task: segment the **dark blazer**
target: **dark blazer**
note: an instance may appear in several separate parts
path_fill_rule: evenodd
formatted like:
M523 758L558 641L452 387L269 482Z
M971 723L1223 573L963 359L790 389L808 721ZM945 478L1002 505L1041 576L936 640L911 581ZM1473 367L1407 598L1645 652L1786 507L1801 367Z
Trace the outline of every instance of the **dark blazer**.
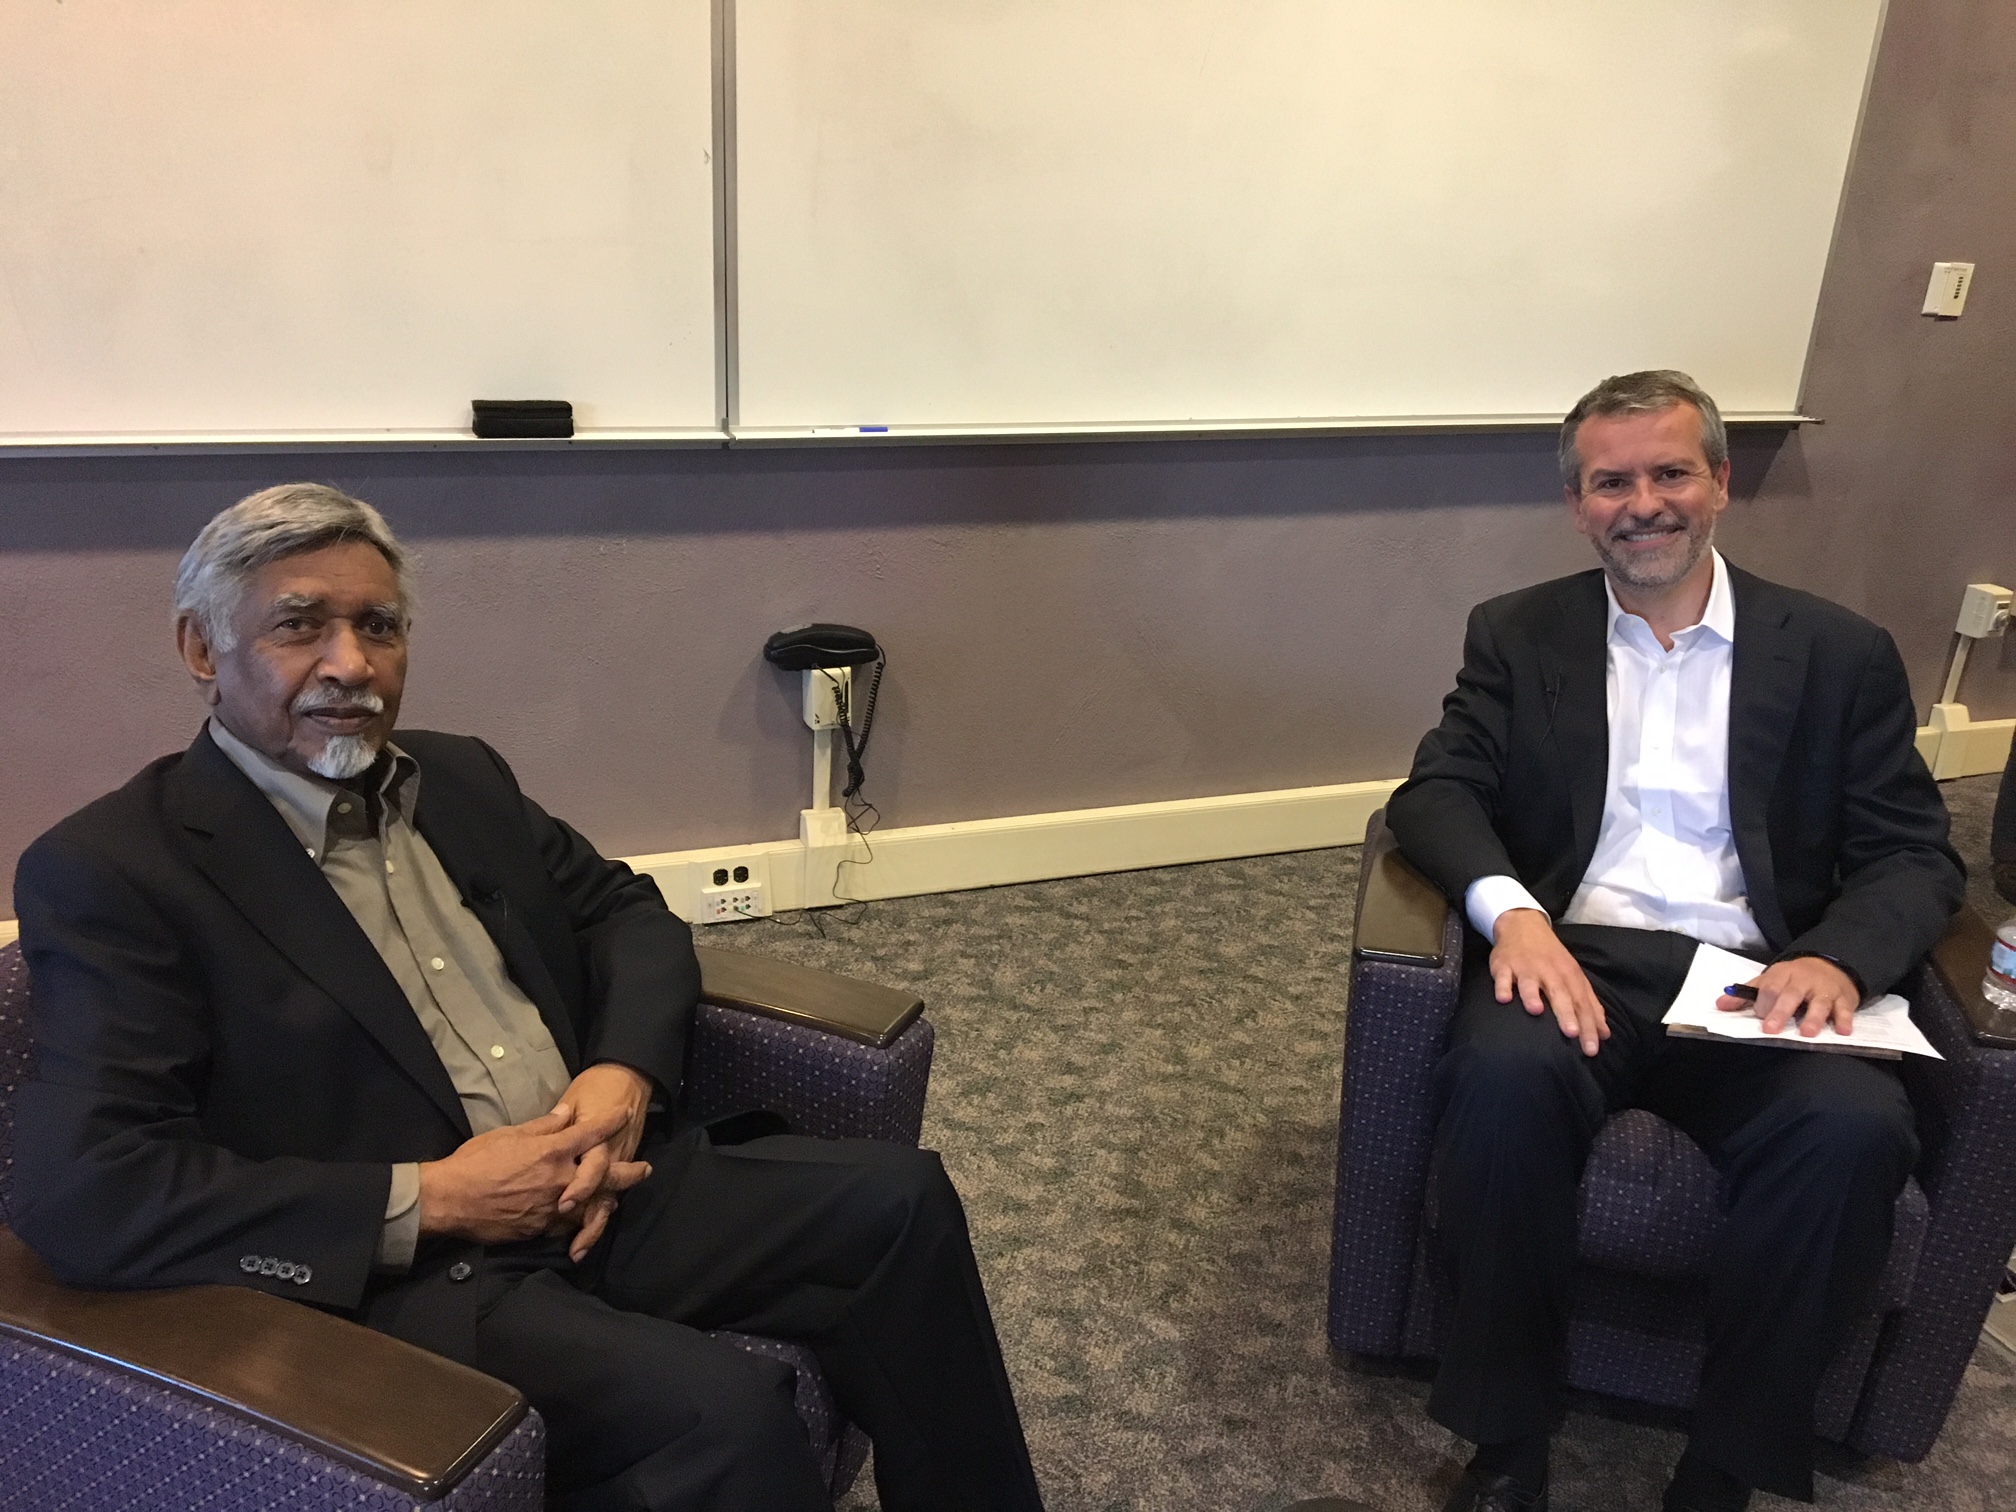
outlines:
M1888 632L1840 606L1729 568L1736 617L1730 695L1728 776L1734 841L1754 918L1775 953L1816 952L1847 963L1870 993L1887 991L1934 943L1963 898L1964 869L1947 840L1949 817L1915 745L1915 717L1902 661ZM1564 913L1595 852L1608 779L1607 600L1600 571L1593 570L1492 599L1472 610L1456 689L1445 699L1443 721L1421 741L1409 779L1390 800L1387 820L1406 856L1454 901L1486 874L1517 876L1556 920Z
M156 761L124 787L60 822L21 857L14 893L33 990L34 1076L15 1093L13 1227L67 1282L104 1287L240 1283L339 1310L456 1358L469 1357L477 1286L456 1285L450 1269L484 1252L465 1241L424 1242L409 1275L373 1276L392 1163L443 1158L470 1135L458 1096L408 1001L373 946L273 807L204 732L184 754ZM505 763L479 740L404 730L396 737L422 769L416 825L500 949L513 978L538 1008L571 1072L601 1059L633 1065L676 1094L700 980L687 925L667 911L655 883L597 855L585 839L525 798ZM279 1259L279 1275L247 1274L246 1257Z

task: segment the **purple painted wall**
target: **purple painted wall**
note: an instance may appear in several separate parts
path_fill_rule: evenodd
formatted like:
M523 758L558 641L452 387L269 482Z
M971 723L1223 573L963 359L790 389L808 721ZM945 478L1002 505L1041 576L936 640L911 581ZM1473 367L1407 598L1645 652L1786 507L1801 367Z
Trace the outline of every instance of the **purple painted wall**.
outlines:
M258 486L296 476L323 478L374 500L423 553L422 599L407 722L483 733L512 758L529 789L614 854L792 835L810 761L792 687L757 654L770 630L819 617L868 625L892 652L868 789L893 826L1399 775L1454 671L1464 610L1477 598L1588 563L1559 506L1548 437L1436 438L626 454L450 454L12 459L0 471L0 870L45 826L191 735L201 712L173 658L164 606L178 552L209 513ZM1848 602L1897 633L1923 705L1935 693L1962 584L2016 576L2016 383L2016 264L1997 261L2016 237L2016 9L1979 0L1894 0L1817 329L1807 402L1827 425L1741 443L1724 548L1742 565ZM1981 263L1965 320L1939 324L1915 314L1933 259ZM2016 646L1990 644L1963 690L1977 717L2016 714Z

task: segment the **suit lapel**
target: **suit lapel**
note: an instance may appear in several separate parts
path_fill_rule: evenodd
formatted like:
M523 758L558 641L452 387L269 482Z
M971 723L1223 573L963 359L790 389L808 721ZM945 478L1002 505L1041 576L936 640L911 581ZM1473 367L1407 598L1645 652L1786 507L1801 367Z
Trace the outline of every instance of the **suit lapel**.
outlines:
M1730 573L1736 624L1732 661L1728 734L1728 786L1733 837L1753 916L1769 942L1782 946L1790 937L1777 896L1768 825L1768 806L1796 719L1807 666L1808 644L1793 623L1792 606L1767 583L1732 567Z
M1589 573L1564 581L1556 597L1554 630L1538 647L1543 690L1550 703L1547 741L1560 765L1570 795L1575 861L1569 875L1579 880L1593 857L1602 821L1608 774L1607 641L1608 608L1600 573Z
M401 988L374 947L272 805L216 746L206 728L167 779L165 803L188 837L189 857L276 950L357 1020L465 1137L469 1126L453 1084Z
M415 826L501 953L508 973L537 1008L570 1071L580 1069L579 1044L558 989L533 936L512 904L498 877L484 865L488 848L482 843L480 830L469 822L466 813L452 802L443 803L439 778L431 779L422 767Z

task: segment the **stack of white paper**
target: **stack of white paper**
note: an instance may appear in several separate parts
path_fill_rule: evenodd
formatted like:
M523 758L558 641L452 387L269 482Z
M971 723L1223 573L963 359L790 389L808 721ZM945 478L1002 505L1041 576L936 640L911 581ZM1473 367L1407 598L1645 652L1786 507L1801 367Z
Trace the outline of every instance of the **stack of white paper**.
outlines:
M1687 977L1663 1020L1669 1033L1706 1036L1770 1047L1828 1050L1896 1060L1906 1053L1942 1058L1910 1018L1907 1001L1893 993L1863 1004L1855 1016L1852 1035L1842 1035L1829 1026L1811 1037L1799 1033L1797 1018L1776 1035L1767 1034L1754 1010L1724 1013L1715 1006L1726 985L1745 983L1757 976L1764 967L1753 961L1709 944L1698 945Z

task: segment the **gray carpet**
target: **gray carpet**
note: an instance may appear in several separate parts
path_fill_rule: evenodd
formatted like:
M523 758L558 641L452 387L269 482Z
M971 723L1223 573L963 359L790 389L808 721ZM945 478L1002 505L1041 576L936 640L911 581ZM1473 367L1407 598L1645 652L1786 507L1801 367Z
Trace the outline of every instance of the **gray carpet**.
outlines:
M940 1034L924 1141L942 1152L965 1201L1050 1512L1275 1512L1296 1496L1352 1495L1385 1512L1434 1512L1468 1451L1423 1415L1424 1383L1345 1370L1327 1357L1323 1322L1345 983L1357 850L1340 849L885 902L817 917L796 915L706 930L706 943L794 960L918 990ZM1823 1507L1964 1512L2016 1505L2010 1430L2016 1422L2016 1361L1987 1343L1978 1349L1943 1438L1922 1466L1828 1458L1818 1490ZM1565 1512L1653 1509L1682 1440L1674 1428L1607 1416L1591 1407L1572 1413L1555 1446L1555 1506ZM1973 869L1984 868L1992 777L1946 784L1958 843ZM845 1501L846 1512L875 1506L867 1483ZM1976 901L1998 920L2007 907L1980 890ZM1759 1496L1759 1510L1795 1505Z

